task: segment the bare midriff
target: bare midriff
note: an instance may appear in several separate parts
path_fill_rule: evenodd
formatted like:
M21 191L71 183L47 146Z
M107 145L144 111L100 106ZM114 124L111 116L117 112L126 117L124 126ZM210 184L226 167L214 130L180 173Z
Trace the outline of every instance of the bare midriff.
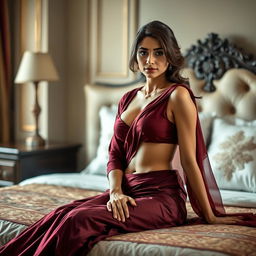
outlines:
M155 171L167 170L172 169L171 162L173 158L176 148L177 145L173 144L159 143L142 143L139 148L139 149L134 157L130 162L128 166L125 171L125 173L144 173L148 172Z

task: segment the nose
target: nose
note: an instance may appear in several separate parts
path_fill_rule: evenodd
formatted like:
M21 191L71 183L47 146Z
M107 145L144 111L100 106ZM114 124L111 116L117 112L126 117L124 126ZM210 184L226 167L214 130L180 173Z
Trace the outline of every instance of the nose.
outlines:
M154 54L153 53L149 53L146 61L147 64L153 64L155 61Z

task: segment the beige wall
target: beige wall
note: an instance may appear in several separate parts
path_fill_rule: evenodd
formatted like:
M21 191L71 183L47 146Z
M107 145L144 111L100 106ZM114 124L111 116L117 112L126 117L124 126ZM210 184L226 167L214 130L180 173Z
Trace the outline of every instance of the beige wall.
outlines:
M119 83L123 83L134 80L135 78L134 74L130 71L127 65L130 53L130 49L137 29L137 0L95 0L90 2L90 82L106 82L115 84Z
M69 108L67 103L68 99L68 69L67 62L68 54L67 49L69 48L68 43L67 37L68 33L67 27L68 23L67 16L68 18L68 9L66 4L66 0L56 0L52 1L48 0L48 36L48 49L54 61L59 74L59 81L52 83L48 86L48 131L48 135L47 140L57 142L62 141L66 141L68 129L67 128L67 112Z
M189 47L199 39L203 39L208 33L213 32L218 33L223 38L229 38L231 42L235 43L256 56L256 34L255 30L256 26L256 0L156 0L140 0L139 11L139 24L141 25L155 19L161 20L171 26L183 51Z
M68 41L68 48L67 71L68 75L67 106L67 126L68 128L67 137L70 142L79 142L83 144L85 143L85 105L83 91L84 85L89 82L89 32L89 1L87 0L68 1L68 34L65 36ZM79 162L79 168L82 169L85 164L84 148L80 149Z
M48 122L49 132L48 141L59 141L80 143L84 144L85 138L85 126L84 119L85 113L83 89L84 85L89 82L89 38L89 13L90 8L88 0L78 0L74 1L66 0L49 0L49 50L56 61L56 65L60 74L60 80L57 85L49 86L49 117ZM84 148L81 148L79 156L79 168L81 169L85 166L84 153Z

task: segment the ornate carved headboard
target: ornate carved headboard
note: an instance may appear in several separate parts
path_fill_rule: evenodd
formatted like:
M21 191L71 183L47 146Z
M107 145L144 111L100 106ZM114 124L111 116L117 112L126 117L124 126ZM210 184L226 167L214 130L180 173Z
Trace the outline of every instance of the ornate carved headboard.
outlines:
M217 34L210 33L204 41L198 40L197 45L192 45L185 54L187 65L187 67L184 71L184 75L188 77L192 89L197 96L202 96L202 100L198 100L199 111L209 112L213 112L220 116L225 116L229 115L238 117L247 120L256 120L256 59L251 55L244 53L243 50L230 43L227 39L221 40Z
M187 66L188 67L193 69L196 77L199 79L205 80L205 85L203 88L203 90L208 92L215 91L216 87L214 85L213 80L219 80L224 74L228 70L234 68L243 68L248 70L252 72L252 73L256 73L256 59L251 55L246 54L242 49L237 47L234 44L230 43L228 39L220 39L218 35L219 34L211 33L202 41L198 40L196 45L192 45L187 51L185 55Z

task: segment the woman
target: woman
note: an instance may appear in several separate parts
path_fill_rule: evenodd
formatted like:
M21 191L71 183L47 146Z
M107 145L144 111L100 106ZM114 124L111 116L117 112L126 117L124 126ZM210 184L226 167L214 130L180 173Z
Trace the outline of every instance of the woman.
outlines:
M158 21L153 21L141 28L138 33L133 46L130 62L130 70L142 72L146 79L145 85L125 94L120 101L115 126L115 132L109 148L109 160L107 169L110 187L109 191L97 196L73 202L63 206L50 213L0 249L0 255L81 255L90 250L95 243L109 236L127 232L131 232L182 225L186 222L186 209L185 205L186 195L180 176L170 165L178 143L179 144L181 160L188 181L187 185L192 205L196 213L205 221L211 224L220 223L231 224L238 223L242 217L234 216L225 216L218 190L210 169L195 106L195 98L183 79L180 75L183 59L172 30L166 25Z

